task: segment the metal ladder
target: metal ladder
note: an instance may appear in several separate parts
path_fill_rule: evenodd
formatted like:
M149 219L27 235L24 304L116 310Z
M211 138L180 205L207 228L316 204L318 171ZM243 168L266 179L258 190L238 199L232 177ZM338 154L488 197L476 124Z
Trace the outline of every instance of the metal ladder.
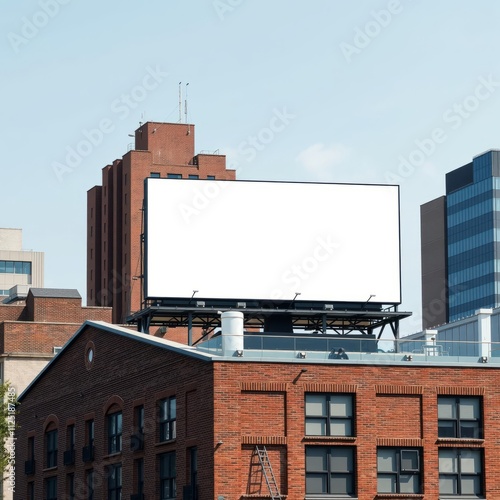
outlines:
M269 459L267 451L265 445L260 448L256 444L255 450L255 454L257 454L262 471L263 474L272 499L273 500L282 500L283 497L281 496Z

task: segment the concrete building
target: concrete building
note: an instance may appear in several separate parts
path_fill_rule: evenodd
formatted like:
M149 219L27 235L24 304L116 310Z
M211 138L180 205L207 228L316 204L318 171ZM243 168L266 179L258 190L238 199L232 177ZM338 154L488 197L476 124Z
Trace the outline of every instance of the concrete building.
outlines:
M18 286L14 291L17 296L20 293L26 296L27 290L30 286L40 288L44 286L44 253L27 250L23 250L22 245L22 229L16 229L0 228L0 302L5 298L9 296L11 288Z
M469 316L481 308L494 308L500 306L500 280L498 279L500 270L500 171L500 151L492 150L476 156L472 162L446 174L446 195L421 206L422 282L423 329L429 328Z
M11 304L0 304L0 383L8 382L18 396L25 389L75 332L84 320L89 319L111 321L111 308L82 307L80 294L75 290L36 288L30 288L25 299ZM12 499L12 494L4 482L2 499Z
M191 124L147 122L135 131L135 148L102 170L102 185L94 187L88 191L87 220L87 305L113 307L113 323L124 323L128 316L142 308L142 247L144 179L148 177L180 177L206 179L235 179L235 171L226 169L225 156L217 153L195 153L195 126Z
M399 353L397 340L389 353L374 349L340 350L341 335L282 336L272 350L265 347L269 337L223 328L222 334L192 347L100 322L86 322L20 397L19 429L16 442L17 470L15 499L98 498L230 500L254 498L286 498L290 500L337 498L377 499L500 498L500 424L497 411L500 404L500 358L491 358L487 364L476 356L415 355L411 346Z

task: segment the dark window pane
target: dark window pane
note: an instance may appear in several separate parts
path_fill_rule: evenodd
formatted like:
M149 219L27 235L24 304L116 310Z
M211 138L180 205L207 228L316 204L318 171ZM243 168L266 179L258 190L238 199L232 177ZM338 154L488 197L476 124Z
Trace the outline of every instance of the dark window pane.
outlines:
M456 435L455 424L454 422L444 421L439 421L438 426L438 436L441 437L455 437Z

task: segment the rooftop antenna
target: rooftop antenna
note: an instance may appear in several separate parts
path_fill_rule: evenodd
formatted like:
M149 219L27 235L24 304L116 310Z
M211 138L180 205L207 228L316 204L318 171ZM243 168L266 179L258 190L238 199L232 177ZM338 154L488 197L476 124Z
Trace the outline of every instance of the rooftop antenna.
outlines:
M181 88L182 82L179 82L179 118L178 122L181 123L182 121L182 86Z
M185 123L188 123L188 118L187 120L188 114L187 100L188 94L188 87L189 83L186 83L185 90Z
M190 126L188 123L188 101L187 96L188 98L188 87L189 83L186 83L185 90L185 121L188 126L187 136L188 135L190 135Z

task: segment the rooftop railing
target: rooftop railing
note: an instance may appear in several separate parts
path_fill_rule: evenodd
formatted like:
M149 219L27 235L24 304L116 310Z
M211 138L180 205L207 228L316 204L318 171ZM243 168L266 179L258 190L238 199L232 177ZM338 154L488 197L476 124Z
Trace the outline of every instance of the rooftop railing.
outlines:
M492 342L474 342L462 340L450 341L435 341L396 339L377 339L371 336L325 335L280 335L266 334L258 335L251 333L239 338L241 349L233 349L237 343L237 336L219 335L197 345L197 350L221 357L241 357L247 360L268 360L275 359L281 361L299 359L319 362L326 361L350 361L379 363L396 362L416 362L444 364L479 363L492 363L500 365L500 343ZM223 338L230 339L230 349L224 349Z

